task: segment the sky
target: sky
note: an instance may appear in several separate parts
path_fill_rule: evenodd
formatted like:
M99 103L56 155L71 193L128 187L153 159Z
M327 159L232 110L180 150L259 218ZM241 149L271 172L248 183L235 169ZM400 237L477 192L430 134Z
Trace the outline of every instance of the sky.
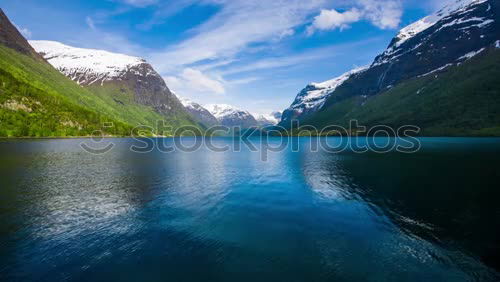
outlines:
M141 57L147 60L162 75L170 89L177 94L202 104L225 103L258 114L267 114L273 111L282 111L290 105L299 91L309 83L328 80L354 68L370 64L377 54L381 53L401 28L436 10L444 0L99 0L22 0L2 0L0 6L23 34L30 40L52 40L76 47L100 49Z

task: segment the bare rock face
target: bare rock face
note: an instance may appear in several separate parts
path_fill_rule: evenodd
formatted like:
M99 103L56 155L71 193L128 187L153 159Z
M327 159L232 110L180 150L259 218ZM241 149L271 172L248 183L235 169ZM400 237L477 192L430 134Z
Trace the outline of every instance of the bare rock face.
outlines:
M174 115L180 113L187 114L187 113L180 101L169 89L160 75L154 70L152 66L143 59L136 57L99 50L79 48L69 46L53 41L30 41L30 44L51 64L62 73L80 85L88 88L99 87L109 88L113 91L132 92L134 101L139 104L152 107L158 113L168 116Z

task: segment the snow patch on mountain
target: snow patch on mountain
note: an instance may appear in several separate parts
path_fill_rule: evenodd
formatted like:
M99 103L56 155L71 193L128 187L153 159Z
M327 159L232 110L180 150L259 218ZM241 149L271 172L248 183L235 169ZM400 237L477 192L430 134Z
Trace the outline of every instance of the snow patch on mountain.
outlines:
M480 50L470 52L458 58L457 60L461 61L462 60L467 60L472 58L479 54L485 50L486 50L486 48L483 48L479 49Z
M47 61L62 73L78 83L89 85L97 81L105 81L118 79L128 72L138 72L133 68L146 63L146 61L140 58L126 55L113 53L101 50L79 48L68 46L58 42L52 41L33 41L28 41L38 53L42 54ZM153 70L149 75L156 75Z
M225 104L209 104L204 106L222 125L227 126L239 126L245 128L253 127L259 125L255 118L250 112L243 110L237 108L233 106Z
M423 44L421 42L417 44L409 50L405 50L402 46L404 43L437 24L442 21L455 16L465 14L473 7L488 1L489 0L457 0L449 4L442 9L435 13L425 17L401 29L389 47L376 59L372 65L372 67L380 65L394 61L403 55L412 51L418 48ZM461 30L469 29L474 27L483 28L494 22L494 20L481 17L476 17L466 18L453 19L452 21L444 24L434 31L434 34L445 28L466 23L476 23L474 24L470 24L460 29Z
M205 105L205 108L214 115L218 119L229 115L241 113L244 113L245 111L239 109L233 106L225 104L207 104L209 105ZM250 115L250 113L246 112L247 113Z
M454 66L454 64L447 64L443 66L429 72L421 75L417 77L423 77L439 72L444 70L448 68L449 67Z
M304 88L296 97L291 106L284 111L279 124L285 124L294 119L299 119L304 115L313 113L321 109L328 98L335 90L353 76L361 73L369 69L368 65L363 67L357 68L347 72L335 78L319 83L311 83Z
M451 3L435 13L425 17L411 24L400 30L399 34L396 37L398 40L395 45L396 49L398 47L406 41L411 38L423 31L431 27L437 23L442 19L448 17L453 14L462 12L470 6L480 4L485 2L488 0L458 0L452 3Z
M309 89L303 93L301 92L302 95L299 94L294 102L291 107L297 109L301 108L306 109L318 109L322 107L328 96L353 75L362 72L368 68L366 67L360 67L347 72L333 79L319 83L310 83L306 89Z
M204 109L201 105L191 100L180 96L174 93L180 101L184 107L189 109L198 110Z
M476 22L478 23L476 24L467 25L467 26L463 28L461 28L461 30L468 29L473 27L477 27L481 28L494 22L495 21L490 19L486 20L485 18L477 17L472 17L474 18L464 19L456 19L449 23L443 25L435 32L437 32L444 28L448 27L465 23Z

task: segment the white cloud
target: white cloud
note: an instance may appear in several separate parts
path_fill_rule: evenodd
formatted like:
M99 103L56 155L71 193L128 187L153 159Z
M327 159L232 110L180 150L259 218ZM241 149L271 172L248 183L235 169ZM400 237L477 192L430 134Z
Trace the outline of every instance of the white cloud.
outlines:
M225 94L225 88L222 79L218 78L214 78L207 75L203 73L199 70L191 68L185 68L182 72L179 77L173 76L165 76L164 79L170 89L171 87L175 92L184 93L199 92L211 94Z
M324 30L332 30L338 28L342 29L346 28L350 24L356 22L360 20L362 16L361 12L356 8L340 13L334 9L330 10L321 10L320 14L314 18L313 24L308 27L308 34L312 34L315 29Z
M332 30L338 28L342 29L347 28L351 24L362 20L366 20L381 29L397 28L400 24L403 11L402 3L398 0L382 0L378 1L368 0L357 0L355 4L359 7L355 7L342 13L334 9L330 10L322 10L319 15L315 17L313 22L307 29L307 34L309 35L313 34L316 30Z
M195 69L190 68L186 68L181 75L183 79L189 83L195 88L200 91L205 91L212 92L218 94L224 94L225 90L223 84L218 80L209 77L200 71Z
M252 1L242 0L205 0L220 6L220 11L207 21L192 31L196 35L159 53L153 54L151 58L157 68L162 72L170 71L174 65L181 66L207 60L217 59L222 60L230 58L236 54L248 49L251 43L266 42L274 38L278 38L284 34L290 35L292 29L303 24L311 13L315 12L324 4L325 0L312 0L308 1L298 0L256 0Z
M180 75L174 72L170 75L163 77L169 88L178 94L185 95L195 101L203 103L212 103L217 100L220 103L235 103L234 97L229 95L222 95L230 90L233 94L237 92L239 86L257 81L264 80L266 77L251 75L245 76L245 75L256 71L273 69L273 72L277 72L281 69L285 71L290 69L290 67L304 65L316 61L335 58L354 48L367 45L379 40L381 38L375 37L360 41L346 43L328 47L316 48L300 54L290 54L277 57L265 58L249 63L240 62L236 65L225 66L236 61L221 61L220 66L224 66L223 70L217 69L217 65L211 64L200 65L201 67L208 66L207 68L185 68L180 71ZM238 78L227 80L223 79L223 76L233 76L237 74ZM277 104L276 97L268 101L268 104ZM288 86L285 82L281 81L275 87ZM286 104L289 102L287 97L281 104ZM246 106L256 108L256 105L248 105ZM204 71L210 71L210 74Z
M183 86L183 82L178 78L174 76L164 76L163 78L169 89L175 92L182 88Z
M182 38L188 38L155 52L148 52L148 61L163 75L168 86L178 93L188 96L196 101L217 100L230 100L238 95L238 86L262 79L259 75L251 72L267 69L283 70L310 62L334 57L343 52L339 46L330 49L320 50L299 54L290 53L286 48L281 48L279 41L295 35L296 31L301 29L311 20L311 16L318 15L314 20L314 30L344 28L357 21L366 20L382 28L392 25L391 21L372 18L369 13L374 14L392 6L366 3L362 0L342 0L334 2L329 0L172 0L171 6L158 1L153 17L138 27L147 29L154 25L164 23L168 18L191 5L217 5L216 13L203 23L187 31ZM340 10L324 10L339 5L348 9ZM377 0L384 2L396 2L399 0ZM233 95L220 95L230 91ZM237 79L232 78L238 73Z
M373 24L378 27L382 29L396 28L399 26L403 12L403 8L400 1L388 0L382 1L364 0L360 0L360 2L364 7L364 13L366 18Z

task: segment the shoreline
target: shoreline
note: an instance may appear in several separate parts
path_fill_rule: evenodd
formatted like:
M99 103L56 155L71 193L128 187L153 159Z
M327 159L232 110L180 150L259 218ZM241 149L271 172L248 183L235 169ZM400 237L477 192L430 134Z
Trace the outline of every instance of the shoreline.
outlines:
M144 138L168 138L191 137L198 137L196 136L143 136L139 137L129 136L63 136L59 137L55 136L53 137L0 137L0 141L17 140L50 140L57 139L55 140L88 139L94 138L111 139L121 139ZM370 136L377 138L470 138L493 139L500 139L500 136L489 136L471 135L457 136L435 135L429 136L408 136L404 137L392 136ZM366 136L289 136L287 135L282 137L305 138L335 138L344 137L359 138L370 137ZM212 136L212 138L233 138L242 137L244 136ZM281 138L278 136L267 136L273 138ZM256 136L250 136L250 138L256 137L260 137L261 135Z

